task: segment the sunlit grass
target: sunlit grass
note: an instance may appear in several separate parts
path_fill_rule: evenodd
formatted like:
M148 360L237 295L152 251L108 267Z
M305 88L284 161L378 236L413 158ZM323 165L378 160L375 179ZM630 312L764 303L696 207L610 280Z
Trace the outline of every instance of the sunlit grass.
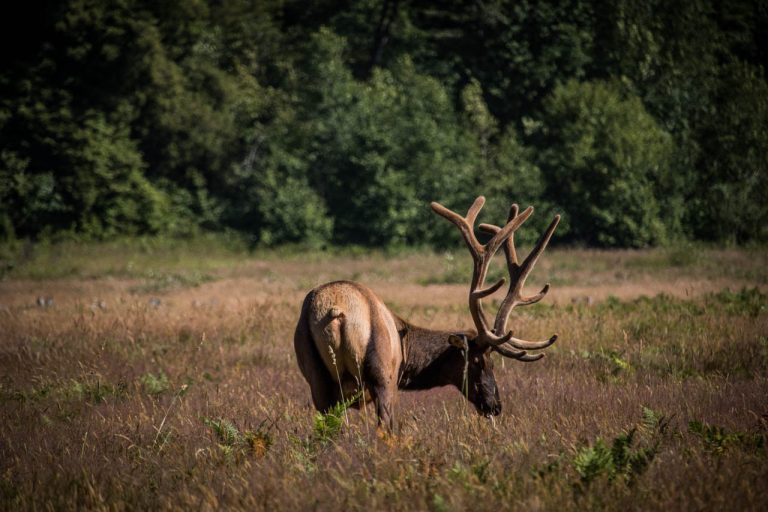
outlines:
M766 501L768 411L765 400L768 395L768 288L744 276L762 276L763 252L705 249L702 257L671 267L663 249L635 252L548 250L532 276L532 288L558 274L565 280L542 303L514 312L510 322L520 337L541 338L556 332L561 336L542 362L523 364L494 357L504 413L492 422L478 416L454 388L401 394L396 436L378 436L371 410L317 415L293 356L292 335L303 295L318 281L349 277L367 282L397 313L423 326L467 327L471 322L466 306L467 257L458 251L357 254L252 252L244 248L209 249L205 246L138 249L116 245L106 248L73 247L67 257L76 273L41 270L53 256L43 251L0 281L0 437L0 493L4 509L323 509L412 510L517 509L561 510L622 509L765 509ZM210 279L138 292L134 287L148 284L148 274L111 272L141 258L156 258L154 270L182 276L207 275ZM38 290L47 290L56 300L47 308L33 303ZM740 266L740 271L713 271L710 261ZM448 272L456 272L455 283L427 282ZM105 307L91 307L94 296L104 300ZM151 293L163 294L158 304L147 300Z

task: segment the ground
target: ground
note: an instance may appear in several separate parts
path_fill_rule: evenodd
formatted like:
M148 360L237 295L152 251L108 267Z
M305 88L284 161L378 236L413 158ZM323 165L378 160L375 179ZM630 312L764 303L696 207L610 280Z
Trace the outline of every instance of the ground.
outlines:
M466 295L471 265L459 246L452 252L404 251L386 253L355 250L250 252L211 240L197 245L154 241L19 248L6 259L0 289L0 490L3 509L309 509L424 510L575 509L768 510L768 311L768 252L763 249L714 249L696 246L641 251L547 250L529 280L528 293L551 281L552 290L540 304L513 311L510 323L519 337L537 339L561 335L542 361L527 364L498 358L495 366L504 412L492 421L478 416L455 388L402 394L395 436L377 434L372 409L317 416L293 355L292 335L304 295L315 285L335 279L354 279L369 285L398 315L425 327L458 328L471 327Z

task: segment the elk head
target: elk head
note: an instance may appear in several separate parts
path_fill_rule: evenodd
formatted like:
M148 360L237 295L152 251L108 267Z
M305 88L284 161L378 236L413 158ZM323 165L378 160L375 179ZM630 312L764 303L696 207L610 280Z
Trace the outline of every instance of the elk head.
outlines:
M474 233L474 223L485 201L485 197L481 196L476 199L464 218L436 202L431 203L432 210L457 226L473 258L473 273L468 297L470 310L477 332L453 335L448 340L463 354L462 390L480 413L486 415L498 415L501 411L501 404L493 370L491 352L496 352L505 357L525 362L531 362L543 358L543 353L528 354L528 350L546 349L558 339L556 334L544 341L527 341L514 337L513 331L507 331L507 320L513 308L539 302L549 290L549 283L545 285L539 293L532 296L523 296L523 287L528 276L546 247L560 219L557 215L523 262L519 262L514 242L514 233L534 211L532 206L520 213L517 204L512 205L507 222L502 228L488 224L480 224L480 230L493 236L485 245L480 243ZM493 294L506 283L504 278L486 288L484 283L491 259L501 246L504 250L510 282L506 296L501 303L493 325L489 323L482 306L482 299Z
M490 352L487 347L477 342L477 335L473 332L468 333L449 335L449 343L459 351L458 357L452 357L449 364L454 368L445 368L448 375L461 375L459 382L453 382L475 407L479 413L485 416L498 415L501 411L501 403L493 369L493 362Z

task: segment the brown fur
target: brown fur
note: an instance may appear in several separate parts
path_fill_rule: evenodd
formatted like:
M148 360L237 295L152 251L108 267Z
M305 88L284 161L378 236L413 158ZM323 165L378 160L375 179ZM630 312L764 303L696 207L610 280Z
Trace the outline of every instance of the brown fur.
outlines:
M487 243L481 245L474 233L474 223L486 199L482 195L475 199L466 216L462 216L435 202L431 203L433 211L457 226L473 258L473 271L469 296L469 307L477 333L455 333L423 329L409 324L390 311L376 295L365 286L351 281L336 281L315 288L306 297L295 333L294 344L300 369L310 386L315 407L322 412L362 388L363 400L374 399L379 422L392 430L397 399L397 388L425 389L446 384L456 385L482 414L499 415L501 407L490 356L492 349L505 357L528 362L539 360L544 354L528 354L526 350L537 350L549 347L557 340L557 334L544 341L527 341L515 338L506 328L507 318L514 307L539 302L549 290L549 283L538 294L528 297L521 295L525 280L552 236L560 218L556 216L527 258L519 264L512 235L533 212L532 206L520 213L516 204L511 206L507 223L502 227L483 223L479 228L493 235ZM510 276L510 287L493 324L489 324L482 309L481 299L492 294L504 284L504 279L486 288L484 284L491 258L503 244Z
M469 352L467 397L484 413L498 414L500 406L488 350L481 350L473 345L474 332L457 333L424 329L412 325L397 316L366 286L350 281L337 281L322 285L309 292L304 301L294 337L294 345L300 370L309 384L314 404L319 411L325 411L343 398L349 398L359 389L361 380L366 401L374 400L379 423L393 429L398 389L424 389L451 384L462 390L464 376L465 356L463 349L450 342L460 336Z

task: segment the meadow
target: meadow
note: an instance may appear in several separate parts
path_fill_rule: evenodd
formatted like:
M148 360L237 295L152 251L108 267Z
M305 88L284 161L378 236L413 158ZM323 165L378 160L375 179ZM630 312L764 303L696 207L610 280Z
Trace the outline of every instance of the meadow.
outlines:
M456 388L401 393L395 436L377 433L372 408L316 414L293 355L293 332L303 297L313 286L335 279L354 279L369 285L398 315L424 327L465 328L472 325L465 299L472 267L462 247L448 252L421 250L383 252L352 249L252 251L216 237L187 243L148 239L96 244L27 245L4 250L0 263L0 497L3 510L265 509L294 510L767 510L768 498L768 252L764 249L718 249L696 245L633 251L548 248L528 281L531 291L550 281L553 289L541 303L514 311L509 321L522 338L539 339L556 332L561 336L543 360L531 364L497 358L496 375L503 404L502 415L491 420L478 416Z

